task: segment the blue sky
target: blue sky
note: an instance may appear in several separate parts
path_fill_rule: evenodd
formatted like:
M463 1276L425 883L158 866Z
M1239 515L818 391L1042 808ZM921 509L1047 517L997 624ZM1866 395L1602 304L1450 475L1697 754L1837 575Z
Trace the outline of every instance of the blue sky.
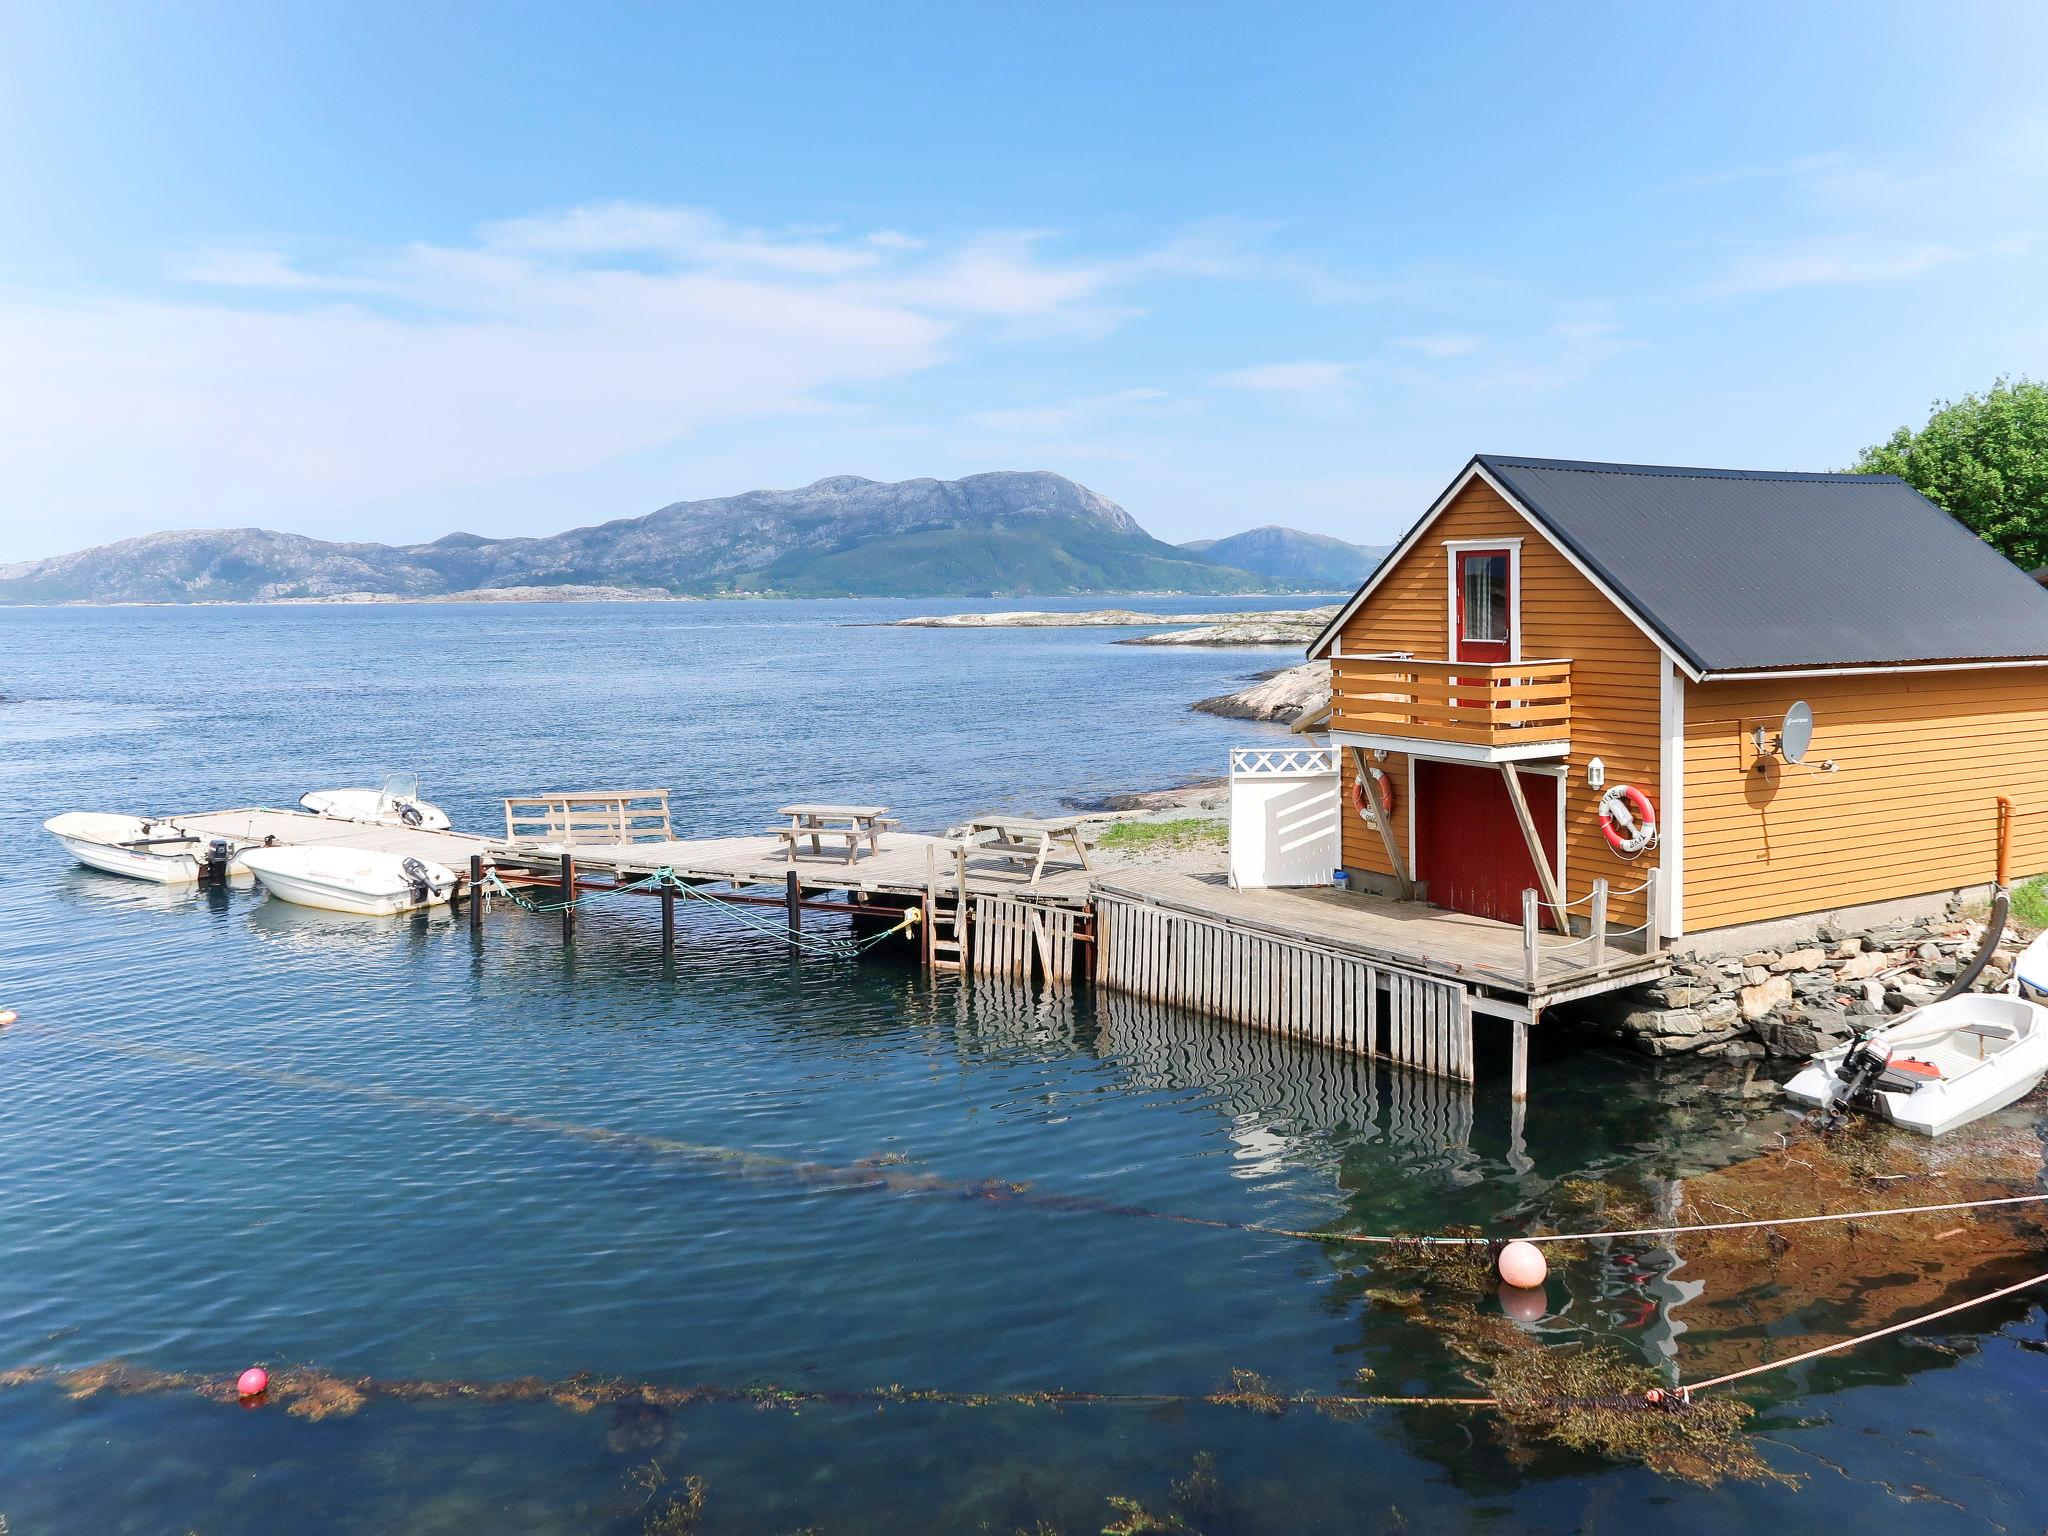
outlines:
M546 532L690 499L850 472L883 478L1049 467L1092 485L1174 540L1278 521L1372 543L1392 537L1474 450L1755 467L1825 468L2000 372L2048 374L2048 110L2037 87L2048 6L1405 7L1284 5L617 7L0 4L0 560L29 558L164 527L261 525L345 539Z

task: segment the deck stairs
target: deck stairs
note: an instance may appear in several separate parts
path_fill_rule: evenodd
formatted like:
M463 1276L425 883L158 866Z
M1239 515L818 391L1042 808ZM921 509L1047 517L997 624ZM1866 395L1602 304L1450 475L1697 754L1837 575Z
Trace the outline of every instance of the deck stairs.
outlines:
M936 843L928 844L924 923L927 963L934 970L964 971L969 951L968 845L962 841L943 845ZM941 887L942 865L944 878L950 881L950 890Z

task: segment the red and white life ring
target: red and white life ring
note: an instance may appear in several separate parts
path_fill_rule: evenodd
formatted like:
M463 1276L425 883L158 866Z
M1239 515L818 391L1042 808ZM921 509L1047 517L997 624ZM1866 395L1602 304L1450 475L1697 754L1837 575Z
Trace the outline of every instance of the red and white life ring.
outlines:
M1607 790L1600 801L1599 818L1602 833L1615 853L1624 858L1633 858L1657 844L1658 832L1655 810L1647 796L1633 785L1619 784Z
M1390 777L1380 768L1371 766L1368 770L1388 814L1392 814L1396 801L1394 784ZM1362 818L1370 820L1373 815L1372 803L1366 794L1363 778L1354 778L1352 789L1352 801L1357 812Z

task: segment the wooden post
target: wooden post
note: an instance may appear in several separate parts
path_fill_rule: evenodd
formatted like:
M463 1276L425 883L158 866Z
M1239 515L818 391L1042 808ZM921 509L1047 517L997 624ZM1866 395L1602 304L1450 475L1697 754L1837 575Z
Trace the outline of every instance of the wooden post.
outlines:
M1538 901L1536 890L1524 888L1522 921L1526 980L1532 989L1538 984L1540 969L1539 929L1537 913Z
M1529 1022L1518 1019L1511 1021L1511 1102L1518 1105L1526 1102L1528 1095L1529 1034L1535 1017L1533 1005Z
M1591 927L1589 947L1589 960L1592 965L1599 967L1604 961L1608 921L1609 886L1606 878L1600 877L1593 882L1591 900Z
M794 870L789 870L785 877L785 899L790 950L794 953L798 952L802 921L802 891L799 874Z
M1373 819L1381 836L1390 867L1397 882L1398 894L1402 900L1413 899L1414 887L1394 836L1389 809L1383 802L1371 775L1371 770L1364 749L1353 745L1351 749L1357 778L1373 811Z
M483 886L482 855L473 853L469 861L469 882L468 895L470 903L469 917L472 930L481 930L483 915Z
M1553 920L1560 933L1569 934L1568 918L1563 897L1535 826L1514 763L1504 761L1500 765L1512 807L1525 839L1545 902L1549 905Z
M564 904L562 911L563 936L565 941L573 938L575 909L573 903L575 896L575 872L573 856L566 853L561 855L559 882L561 899Z
M664 880L660 887L661 923L661 946L664 957L673 957L675 950L675 887L671 880Z
M1651 956L1660 953L1663 947L1661 900L1662 890L1661 867L1653 867L1647 872L1645 884L1646 920L1644 939L1644 953Z

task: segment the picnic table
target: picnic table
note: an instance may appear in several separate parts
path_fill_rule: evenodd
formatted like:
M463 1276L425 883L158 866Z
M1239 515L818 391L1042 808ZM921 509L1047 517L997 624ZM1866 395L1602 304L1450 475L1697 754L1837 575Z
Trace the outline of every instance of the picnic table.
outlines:
M1033 865L1030 883L1036 885L1057 842L1069 842L1082 871L1092 871L1080 830L1085 818L1079 816L1044 818L992 815L969 821L969 840L988 839L975 842L976 849L1015 862L1029 862Z
M845 844L845 863L856 863L863 838L872 854L879 851L880 831L899 824L888 816L887 806L801 803L780 807L777 813L789 819L788 826L775 834L784 842L788 862L795 863L799 842L809 840L812 854L821 854L824 840Z

